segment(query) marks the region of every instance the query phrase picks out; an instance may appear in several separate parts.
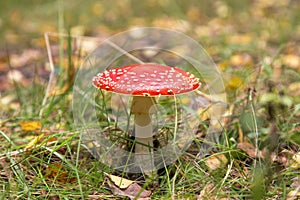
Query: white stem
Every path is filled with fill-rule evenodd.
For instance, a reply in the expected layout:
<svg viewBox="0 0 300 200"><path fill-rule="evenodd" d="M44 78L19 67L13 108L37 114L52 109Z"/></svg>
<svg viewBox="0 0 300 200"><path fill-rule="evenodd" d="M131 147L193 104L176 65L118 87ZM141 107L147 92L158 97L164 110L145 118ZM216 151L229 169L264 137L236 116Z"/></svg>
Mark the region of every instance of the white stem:
<svg viewBox="0 0 300 200"><path fill-rule="evenodd" d="M135 132L135 138L136 142L135 147L135 151L136 161L140 167L143 172L150 172L154 170L154 166L153 145L153 133L151 117L150 114L156 112L153 106L155 105L155 99L151 97L144 97L138 96L140 97L134 97L131 110L131 113L134 114Z"/></svg>
<svg viewBox="0 0 300 200"><path fill-rule="evenodd" d="M152 129L151 119L149 115L142 114L140 115L135 115L135 131L136 145L135 149L136 153L147 154L149 154L149 152L152 152L153 143L152 134L153 130ZM138 143L143 143L141 144Z"/></svg>

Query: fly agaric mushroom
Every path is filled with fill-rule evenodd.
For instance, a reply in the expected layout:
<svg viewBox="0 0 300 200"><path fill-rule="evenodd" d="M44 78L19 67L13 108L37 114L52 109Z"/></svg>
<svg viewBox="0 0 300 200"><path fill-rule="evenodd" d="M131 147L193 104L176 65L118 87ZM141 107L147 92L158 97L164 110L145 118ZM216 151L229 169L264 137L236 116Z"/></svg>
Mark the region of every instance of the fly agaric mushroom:
<svg viewBox="0 0 300 200"><path fill-rule="evenodd" d="M131 108L131 112L134 116L136 145L135 146L135 153L138 155L145 155L139 158L142 159L142 163L149 163L149 159L152 159L152 163L147 165L149 170L153 170L154 164L152 153L153 141L153 135L151 115L157 111L155 96L172 96L193 91L200 87L199 79L192 74L178 68L168 66L164 66L156 64L144 64L138 64L126 66L119 68L108 69L94 77L93 81L93 85L97 88L108 91L123 94L132 95L133 97Z"/></svg>

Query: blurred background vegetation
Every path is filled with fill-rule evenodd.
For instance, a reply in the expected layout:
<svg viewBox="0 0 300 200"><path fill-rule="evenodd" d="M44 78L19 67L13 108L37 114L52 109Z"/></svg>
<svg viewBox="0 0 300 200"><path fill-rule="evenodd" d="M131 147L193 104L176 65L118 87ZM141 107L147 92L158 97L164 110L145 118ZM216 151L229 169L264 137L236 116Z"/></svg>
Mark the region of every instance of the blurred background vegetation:
<svg viewBox="0 0 300 200"><path fill-rule="evenodd" d="M184 195L187 190L200 196L209 194L215 185L221 186L214 192L226 194L231 193L238 199L242 193L248 198L251 187L260 191L262 178L252 184L252 176L248 176L253 166L255 155L253 127L256 121L259 126L259 136L260 150L270 154L263 154L268 162L272 153L276 153L277 157L272 158L272 169L275 173L272 181L266 176L264 192L272 197L278 194L287 196L287 190L298 192L300 181L293 178L299 176L300 112L300 0L220 0L210 1L188 0L41 0L1 0L0 6L0 133L10 137L0 137L0 151L6 152L10 148L17 151L21 149L41 134L36 129L55 133L56 140L62 143L60 151L72 155L76 154L74 144L64 138L73 137L70 96L61 96L57 104L47 110L47 118L38 123L38 128L28 131L20 126L24 121L35 121L42 106L41 104L50 73L44 37L44 32L69 32L75 36L90 36L102 39L134 27L149 26L173 29L184 33L192 37L204 47L222 72L229 101L228 118L224 131L229 139L221 149L234 164L228 177L219 176L215 170L204 173L200 166L204 160L191 161L189 155L182 159L190 162L180 162L174 171L180 171L183 186L179 181L177 190ZM19 158L24 175L28 176L24 184L29 180L35 190L35 181L42 185L41 193L48 188L42 184L45 176L43 168L39 169L39 163L49 166L57 161L46 155L41 158L33 153L28 160L23 159L22 154ZM104 179L95 180L87 174L83 163L81 178L84 188L92 194L98 190ZM9 170L13 163L6 162L0 162L0 168L10 172L0 174L7 177L7 193L15 186L15 191L23 191L23 184L19 187L14 181L15 176ZM250 107L249 96L255 100L255 120ZM149 187L162 195L169 188ZM37 169L42 173L29 176L33 169ZM92 164L86 156L79 162ZM254 168L254 175L264 177L270 170L257 175ZM103 178L95 166L93 173ZM222 168L222 175L226 166L221 164L217 167ZM63 191L68 195L71 191L66 187ZM244 156L233 157L242 151ZM110 194L105 188L101 193ZM35 176L39 177L42 181L37 180ZM211 188L207 182L212 182ZM15 142L18 146L11 146ZM35 162L28 162L31 158ZM11 187L8 183L11 179Z"/></svg>
<svg viewBox="0 0 300 200"><path fill-rule="evenodd" d="M116 0L104 1L82 0L71 1L69 0L60 0L56 1L50 0L26 0L18 2L13 0L0 2L0 10L1 16L0 20L1 36L2 37L1 44L7 43L18 44L29 44L33 42L32 40L39 37L46 31L58 32L58 17L59 13L63 15L64 25L64 29L70 29L79 34L96 36L104 32L108 34L116 33L134 26L151 26L166 27L180 30L200 39L206 36L207 38L220 40L222 38L238 33L250 34L255 40L259 40L281 43L293 38L294 39L299 38L300 5L298 0L283 0L279 2L274 0L256 0L252 1L248 0L243 1L233 0L202 1L192 0L183 1L175 0L146 0L142 1L136 0L124 0L120 1Z"/></svg>
<svg viewBox="0 0 300 200"><path fill-rule="evenodd" d="M277 66L283 65L298 70L299 66L300 14L300 4L298 0L283 0L279 2L274 0L247 0L243 1L235 0L202 1L194 0L181 1L177 0L146 0L142 1L136 0L112 0L108 1L78 0L74 1L66 0L26 0L18 2L10 0L0 2L0 53L0 64L2 60L2 76L8 72L8 66L4 64L7 60L6 52L20 54L27 48L33 48L40 49L42 54L46 54L43 33L48 32L69 32L73 35L81 35L106 38L116 33L138 26L151 26L174 29L183 32L195 39L204 47L223 71L231 72L225 78L228 82L228 88L235 89L243 83L243 78L238 76L249 72L249 68L257 67L265 60ZM273 63L275 57L280 59ZM45 61L46 57L39 59ZM232 77L233 71L237 73Z"/></svg>

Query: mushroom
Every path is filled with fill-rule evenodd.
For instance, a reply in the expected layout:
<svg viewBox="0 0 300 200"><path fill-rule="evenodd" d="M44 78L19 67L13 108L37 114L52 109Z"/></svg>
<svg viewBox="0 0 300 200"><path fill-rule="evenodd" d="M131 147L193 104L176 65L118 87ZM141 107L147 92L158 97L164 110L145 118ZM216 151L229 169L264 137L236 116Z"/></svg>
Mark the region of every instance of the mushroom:
<svg viewBox="0 0 300 200"><path fill-rule="evenodd" d="M144 171L151 171L154 169L153 152L153 135L151 115L157 112L156 100L155 97L160 96L173 96L173 95L185 93L193 91L200 87L199 79L192 74L181 69L173 67L149 63L137 64L107 70L98 74L93 80L93 84L96 88L121 94L133 95L132 103L130 111L134 116L135 136L136 143L135 146L135 153L138 155L136 160L140 163ZM149 159L152 162L149 164Z"/></svg>

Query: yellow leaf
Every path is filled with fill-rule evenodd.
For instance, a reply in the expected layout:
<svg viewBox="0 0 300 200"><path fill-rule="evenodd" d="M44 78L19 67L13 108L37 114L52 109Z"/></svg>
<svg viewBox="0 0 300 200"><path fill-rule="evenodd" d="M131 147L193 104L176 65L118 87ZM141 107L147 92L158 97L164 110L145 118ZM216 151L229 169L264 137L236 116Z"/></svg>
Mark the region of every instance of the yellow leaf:
<svg viewBox="0 0 300 200"><path fill-rule="evenodd" d="M37 121L31 121L29 122L19 122L20 125L23 131L35 131L40 129L41 127L41 122Z"/></svg>
<svg viewBox="0 0 300 200"><path fill-rule="evenodd" d="M233 75L229 81L228 80L227 86L229 89L233 89L234 90L240 87L244 82L239 76L235 75Z"/></svg>
<svg viewBox="0 0 300 200"><path fill-rule="evenodd" d="M235 35L229 35L227 39L227 42L231 44L247 45L249 45L253 40L253 39L252 35L248 34L237 34Z"/></svg>
<svg viewBox="0 0 300 200"><path fill-rule="evenodd" d="M218 64L219 69L222 71L223 71L227 68L229 67L230 63L228 60L226 60Z"/></svg>
<svg viewBox="0 0 300 200"><path fill-rule="evenodd" d="M297 96L295 95L300 95L300 82L292 82L294 83L290 83L288 87L288 91L290 95Z"/></svg>
<svg viewBox="0 0 300 200"><path fill-rule="evenodd" d="M116 185L120 188L123 189L127 188L132 184L135 182L124 178L109 174L105 173L105 175L109 177L114 183Z"/></svg>
<svg viewBox="0 0 300 200"><path fill-rule="evenodd" d="M25 149L29 149L33 147L41 141L41 140L44 136L44 134L41 134L41 135L34 137L34 139L29 142L26 146Z"/></svg>
<svg viewBox="0 0 300 200"><path fill-rule="evenodd" d="M92 6L92 13L97 16L99 16L103 15L103 11L104 11L102 3L98 2L96 3Z"/></svg>
<svg viewBox="0 0 300 200"><path fill-rule="evenodd" d="M289 192L287 196L287 200L295 200L299 198L300 196L300 192L297 190L293 190Z"/></svg>
<svg viewBox="0 0 300 200"><path fill-rule="evenodd" d="M242 54L238 54L234 55L230 58L230 64L236 66L249 66L253 65L253 61L251 56L249 54L245 54L246 53Z"/></svg>
<svg viewBox="0 0 300 200"><path fill-rule="evenodd" d="M292 54L287 54L289 55L284 55L281 57L282 61L283 64L291 68L295 69L299 69L300 67L300 57L296 55Z"/></svg>

